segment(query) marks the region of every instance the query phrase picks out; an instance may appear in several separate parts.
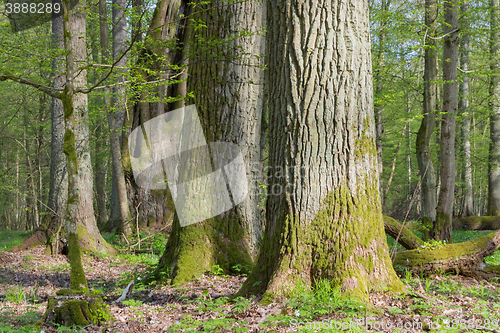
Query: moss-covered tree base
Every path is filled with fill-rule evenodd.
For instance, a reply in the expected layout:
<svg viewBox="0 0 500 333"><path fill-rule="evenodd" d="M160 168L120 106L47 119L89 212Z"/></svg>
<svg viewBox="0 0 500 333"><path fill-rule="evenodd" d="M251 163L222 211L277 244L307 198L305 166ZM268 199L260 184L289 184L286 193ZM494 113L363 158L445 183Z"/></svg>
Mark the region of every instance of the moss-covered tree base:
<svg viewBox="0 0 500 333"><path fill-rule="evenodd" d="M245 234L238 221L234 219L232 210L225 214L202 222L184 227L181 227L177 216L175 216L170 236L165 251L160 260L154 276L159 281L169 281L176 286L192 281L204 273L211 270L213 265L218 265L224 272L233 273L248 273L254 265L244 238ZM238 265L239 271L235 272L233 268Z"/></svg>
<svg viewBox="0 0 500 333"><path fill-rule="evenodd" d="M60 325L71 327L72 326L87 326L93 324L100 325L106 322L114 320L109 310L108 305L104 304L101 297L93 295L82 295L81 291L78 295L74 295L75 292L68 290L60 290L57 294L62 296L49 297L47 309L40 323L51 326Z"/></svg>
<svg viewBox="0 0 500 333"><path fill-rule="evenodd" d="M344 185L329 193L323 202L320 210L312 220L307 223L287 214L287 209L283 208L281 215L283 220L276 223L277 228L271 236L267 233L258 263L237 294L242 296L264 293L261 302L264 304L274 297L286 296L299 283L312 286L322 279L330 280L332 284L341 287L342 292L367 303L370 290L389 290L394 293L404 292L404 287L392 268L382 222L381 206L375 201L378 197L377 186L372 181L364 191L360 191L356 196Z"/></svg>
<svg viewBox="0 0 500 333"><path fill-rule="evenodd" d="M465 242L446 245L436 248L423 248L405 251L397 253L393 263L396 270L408 269L415 273L432 274L438 273L453 272L466 276L485 276L483 269L485 265L483 259L498 247L494 232L482 237ZM490 243L493 239L495 244ZM488 250L489 246L493 248Z"/></svg>

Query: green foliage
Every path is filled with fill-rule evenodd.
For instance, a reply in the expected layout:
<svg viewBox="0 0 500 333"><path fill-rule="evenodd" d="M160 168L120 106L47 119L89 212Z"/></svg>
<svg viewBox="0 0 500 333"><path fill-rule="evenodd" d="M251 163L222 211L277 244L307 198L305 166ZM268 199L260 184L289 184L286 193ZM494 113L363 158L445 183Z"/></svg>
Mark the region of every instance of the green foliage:
<svg viewBox="0 0 500 333"><path fill-rule="evenodd" d="M40 319L41 312L33 311L37 308L28 306L25 313L18 315L16 313L11 307L0 307L0 332L23 332L27 333L38 332L41 331L35 327L36 322Z"/></svg>
<svg viewBox="0 0 500 333"><path fill-rule="evenodd" d="M27 299L27 294L23 289L23 287L21 283L20 285L16 286L14 286L6 291L6 297L5 299L10 302L19 303L25 302Z"/></svg>
<svg viewBox="0 0 500 333"><path fill-rule="evenodd" d="M5 231L0 231L0 251L6 250L13 246L18 244L28 237L33 233L31 232L30 232L22 230L7 230Z"/></svg>
<svg viewBox="0 0 500 333"><path fill-rule="evenodd" d="M142 305L143 303L143 302L139 300L130 299L122 302L125 305L132 307L137 307Z"/></svg>
<svg viewBox="0 0 500 333"><path fill-rule="evenodd" d="M224 270L218 265L213 265L211 270L210 273L210 274L218 276L222 275L224 272Z"/></svg>
<svg viewBox="0 0 500 333"><path fill-rule="evenodd" d="M421 248L426 249L437 249L442 248L445 244L446 246L446 240L430 240L426 242L421 246Z"/></svg>
<svg viewBox="0 0 500 333"><path fill-rule="evenodd" d="M333 285L331 281L327 280L319 280L312 289L302 283L298 283L288 296L289 300L285 304L293 308L295 316L300 318L309 320L341 310L347 314L351 315L355 315L359 312L365 310L365 304L351 298L342 293L340 287Z"/></svg>

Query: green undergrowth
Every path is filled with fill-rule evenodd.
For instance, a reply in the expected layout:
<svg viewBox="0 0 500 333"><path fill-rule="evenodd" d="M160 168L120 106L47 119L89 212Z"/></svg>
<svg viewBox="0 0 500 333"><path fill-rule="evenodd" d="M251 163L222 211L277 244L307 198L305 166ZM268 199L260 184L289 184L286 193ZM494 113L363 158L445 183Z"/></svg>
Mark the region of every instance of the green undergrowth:
<svg viewBox="0 0 500 333"><path fill-rule="evenodd" d="M3 251L8 249L11 247L20 243L29 237L32 233L32 231L16 230L12 230L14 231L0 231L0 251Z"/></svg>
<svg viewBox="0 0 500 333"><path fill-rule="evenodd" d="M36 332L40 332L40 330L35 327L36 322L40 319L43 314L42 309L44 309L34 306L28 306L23 314L16 314L14 308L7 306L3 306L0 302L0 332L4 332L8 333L13 332L23 332L27 333Z"/></svg>
<svg viewBox="0 0 500 333"><path fill-rule="evenodd" d="M287 298L284 302L284 307L281 313L269 317L262 323L261 328L277 327L286 325L300 332L317 332L318 324L320 329L329 332L341 332L334 327L321 321L328 316L341 312L346 317L359 318L366 315L372 311L368 309L366 304L350 297L346 294L341 292L340 287L333 285L329 280L319 280L312 288L301 283L296 284L292 290L288 293ZM358 332L357 328L351 327L350 332ZM315 327L313 323L318 323Z"/></svg>
<svg viewBox="0 0 500 333"><path fill-rule="evenodd" d="M169 237L160 232L154 233L143 231L139 231L139 237L136 235L127 242L116 234L103 234L103 238L110 244L111 244L116 248L121 251L139 251L143 252L146 251L158 255L162 254L165 248L168 238Z"/></svg>

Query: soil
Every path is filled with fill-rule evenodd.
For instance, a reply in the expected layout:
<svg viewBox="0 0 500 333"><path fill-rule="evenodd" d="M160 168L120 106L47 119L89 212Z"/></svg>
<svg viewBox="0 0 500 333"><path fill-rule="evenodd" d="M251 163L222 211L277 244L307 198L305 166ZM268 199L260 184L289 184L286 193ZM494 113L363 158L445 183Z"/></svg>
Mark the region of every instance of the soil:
<svg viewBox="0 0 500 333"><path fill-rule="evenodd" d="M363 325L354 329L347 327L350 317L343 311L334 312L315 319L316 325L301 318L290 304L283 301L263 306L253 299L236 312L234 305L226 304L210 308L220 297L230 297L236 293L246 278L241 276L219 276L207 274L192 282L181 287L162 286L137 288L131 294L129 302L119 303L115 302L132 278L136 279L147 267L143 265L124 262L117 257L102 258L91 255L83 255L83 262L90 289L101 289L115 321L104 327L83 327L84 332L178 332L189 331L184 324L186 320L202 322L193 330L210 332L209 325L219 318L232 318L236 326L212 330L216 332L295 332L300 321L305 329L309 323L312 332L328 331L323 328L315 330L322 322L324 326L341 328L329 332L365 332L369 331L398 332L445 331L443 323L458 324L456 332L471 332L486 320L494 320L480 332L500 332L497 321L500 317L500 286L497 282L480 281L459 276L435 276L431 278L405 277L410 293L398 297L387 292L371 294L370 301L372 306L368 313L358 313L356 321L364 320ZM30 250L14 253L0 252L0 323L6 323L15 330L32 324L41 317L45 310L48 297L54 295L57 290L69 287L69 264L65 255L43 256L44 248L40 246ZM25 296L34 295L29 300L17 302L7 301L6 295L20 288ZM271 318L280 315L293 316L295 325L285 325ZM56 332L55 327L43 326L44 333ZM395 330L397 324L408 325L405 330ZM416 322L426 323L422 327L409 325ZM200 306L200 300L205 300L206 307ZM344 321L344 328L335 325L341 325ZM269 320L273 324L264 324Z"/></svg>

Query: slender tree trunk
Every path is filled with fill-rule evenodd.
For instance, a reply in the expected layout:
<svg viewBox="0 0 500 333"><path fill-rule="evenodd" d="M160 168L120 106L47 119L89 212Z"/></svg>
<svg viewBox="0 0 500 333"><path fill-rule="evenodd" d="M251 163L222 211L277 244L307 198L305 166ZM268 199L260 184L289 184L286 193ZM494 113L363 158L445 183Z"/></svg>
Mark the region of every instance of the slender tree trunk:
<svg viewBox="0 0 500 333"><path fill-rule="evenodd" d="M380 203L373 105L368 9L368 1L335 2L325 1L268 0L267 5L267 57L269 81L270 143L269 153L270 181L266 212L267 216L263 248L256 266L239 293L243 295L267 290L267 295L286 293L299 281L311 285L321 279L328 279L355 297L367 300L369 290L386 286L396 293L404 288L392 268L385 236Z"/></svg>
<svg viewBox="0 0 500 333"><path fill-rule="evenodd" d="M213 218L181 228L177 213L174 219L174 225L164 254L160 261L157 273L168 270L173 273L174 283L183 283L211 268L215 262L228 272L237 264L253 266L253 258L257 255L261 229L258 187L261 154L260 141L263 94L263 73L259 66L258 56L261 52L261 36L258 29L262 26L262 4L258 2L244 2L223 6L225 1L213 1L209 5L197 6L197 13L193 18L197 23L200 19L208 28L198 32L189 23L184 41L189 49L189 77L187 83L187 91L192 91L207 143L220 141L237 144L241 150L246 173L245 187L249 189L246 199L235 207ZM208 52L205 45L200 44L198 40L224 40L221 46L212 46ZM208 12L199 8L218 8L216 20ZM232 39L245 30L250 35ZM219 58L214 58L212 54L218 54Z"/></svg>
<svg viewBox="0 0 500 333"><path fill-rule="evenodd" d="M463 80L459 87L460 91L459 111L462 115L463 121L462 129L463 135L464 167L464 206L462 216L469 216L473 215L473 205L472 182L471 148L470 135L470 125L469 102L469 76L467 72L468 71L469 57L469 34L464 34L462 38L462 51L460 59L461 61L461 69L465 72ZM469 5L466 1L462 6L462 12L467 13Z"/></svg>
<svg viewBox="0 0 500 333"><path fill-rule="evenodd" d="M74 95L74 113L75 121L77 125L74 130L78 163L78 171L77 176L79 193L78 197L77 220L79 225L82 229L79 233L80 245L91 251L104 252L114 251L110 245L103 239L100 233L96 222L93 204L93 171L90 157L89 134L89 120L87 100L88 98L86 94L79 93ZM86 46L86 16L85 11L75 11L71 18L72 40L72 46L76 63L80 66L86 62L87 51ZM73 80L74 87L82 87L86 85L86 70L81 70ZM80 2L82 6L85 4Z"/></svg>
<svg viewBox="0 0 500 333"><path fill-rule="evenodd" d="M432 232L431 237L436 239L447 240L450 244L452 241L452 217L454 197L455 181L455 126L456 114L458 107L458 92L457 75L459 39L458 34L458 10L459 12L458 0L448 0L444 1L445 15L444 33L447 35L444 40L443 57L443 78L444 82L443 89L443 114L441 126L441 183L438 206L436 212L436 218Z"/></svg>
<svg viewBox="0 0 500 333"><path fill-rule="evenodd" d="M81 261L80 246L79 241L81 232L79 219L80 215L81 203L80 196L82 192L80 187L81 181L79 162L76 140L79 126L86 126L78 122L77 112L86 112L78 108L85 108L86 100L82 100L82 94L79 96L74 92L75 88L82 86L85 82L85 73L76 76L75 60L80 59L85 53L81 54L81 46L75 39L85 36L85 16L81 13L76 12L85 4L81 3L74 8L75 16L71 13L69 0L64 0L63 4L64 16L63 20L64 42L64 48L66 52L66 80L62 98L64 109L65 132L64 137L64 146L63 150L67 159L68 181L68 197L65 218L68 234L69 259L71 268L70 273L70 289L77 291L88 292L87 282Z"/></svg>
<svg viewBox="0 0 500 333"><path fill-rule="evenodd" d="M132 231L131 224L132 219L130 212L121 154L120 137L120 131L123 121L123 116L126 106L126 91L124 85L113 86L112 105L108 105L108 121L110 132L110 142L114 183L116 187L116 196L119 213L119 219L118 223L120 233L127 237L131 235ZM124 81L123 75L127 57L123 55L127 47L127 39L126 16L125 10L126 6L126 1L122 0L114 0L112 12L113 22L113 58L119 68L116 83L120 83ZM103 31L101 28L101 39Z"/></svg>
<svg viewBox="0 0 500 333"><path fill-rule="evenodd" d="M423 117L421 125L417 135L416 144L416 154L421 180L421 209L422 223L424 227L422 238L426 241L429 237L429 232L432 228L432 224L436 217L437 196L436 195L436 179L432 159L431 148L431 139L435 124L436 91L437 69L437 59L436 40L427 37L425 41L426 46L425 51L424 86ZM428 35L434 35L436 30L438 11L437 0L425 1L425 23Z"/></svg>
<svg viewBox="0 0 500 333"><path fill-rule="evenodd" d="M489 90L490 98L490 141L488 179L488 202L487 215L492 216L496 216L500 215L500 77L500 66L498 60L500 57L500 26L499 22L500 8L500 0L491 0L490 24L491 33L490 40L490 59L491 63L490 68L491 73Z"/></svg>
<svg viewBox="0 0 500 333"><path fill-rule="evenodd" d="M96 193L97 213L97 223L100 229L104 228L107 222L106 195L105 189L106 181L106 170L107 166L106 157L101 155L104 151L103 147L103 143L106 134L104 130L102 124L98 124L95 133L96 138L95 145L95 189Z"/></svg>

